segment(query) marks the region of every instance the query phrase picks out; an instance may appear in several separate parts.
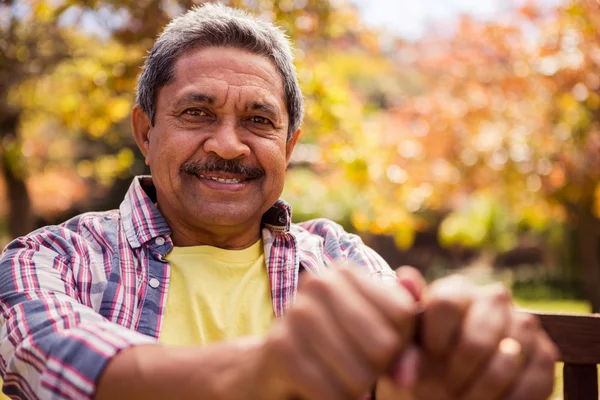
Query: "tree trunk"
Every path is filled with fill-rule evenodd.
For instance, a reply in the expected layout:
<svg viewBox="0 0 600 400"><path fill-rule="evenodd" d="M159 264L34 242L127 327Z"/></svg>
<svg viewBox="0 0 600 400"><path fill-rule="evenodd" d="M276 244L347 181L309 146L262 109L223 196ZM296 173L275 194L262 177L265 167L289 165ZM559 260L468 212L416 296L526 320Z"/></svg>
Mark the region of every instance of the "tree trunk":
<svg viewBox="0 0 600 400"><path fill-rule="evenodd" d="M577 239L579 243L579 257L575 257L578 261L583 287L592 306L592 312L600 312L600 222L587 208L580 208L578 211Z"/></svg>
<svg viewBox="0 0 600 400"><path fill-rule="evenodd" d="M9 235L13 238L24 235L30 232L35 228L34 219L30 196L25 183L24 176L17 175L8 163L7 156L7 152L3 151L0 155L0 171L5 181L7 190L8 210L7 220L9 229ZM16 138L16 134L19 120L19 114L13 114L8 116L4 116L0 122L0 145L8 138Z"/></svg>

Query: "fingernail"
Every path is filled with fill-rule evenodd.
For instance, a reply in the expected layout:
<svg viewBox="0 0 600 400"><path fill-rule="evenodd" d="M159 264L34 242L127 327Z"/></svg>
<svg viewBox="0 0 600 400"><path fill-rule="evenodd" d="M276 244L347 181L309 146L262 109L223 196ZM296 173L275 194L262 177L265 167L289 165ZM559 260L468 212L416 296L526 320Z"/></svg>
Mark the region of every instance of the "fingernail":
<svg viewBox="0 0 600 400"><path fill-rule="evenodd" d="M393 370L392 377L397 386L402 389L412 389L416 384L418 376L418 370L420 362L420 355L419 351L415 346L411 346L402 353L395 365Z"/></svg>

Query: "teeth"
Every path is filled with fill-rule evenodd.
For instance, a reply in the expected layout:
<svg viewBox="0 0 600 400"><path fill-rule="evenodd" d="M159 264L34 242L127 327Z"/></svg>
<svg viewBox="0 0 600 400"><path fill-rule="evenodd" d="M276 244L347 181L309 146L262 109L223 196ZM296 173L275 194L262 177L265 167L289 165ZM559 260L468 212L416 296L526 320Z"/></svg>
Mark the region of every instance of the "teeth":
<svg viewBox="0 0 600 400"><path fill-rule="evenodd" d="M239 183L243 180L241 179L224 179L215 177L200 175L200 177L205 179L209 179L222 183L232 184L237 183Z"/></svg>

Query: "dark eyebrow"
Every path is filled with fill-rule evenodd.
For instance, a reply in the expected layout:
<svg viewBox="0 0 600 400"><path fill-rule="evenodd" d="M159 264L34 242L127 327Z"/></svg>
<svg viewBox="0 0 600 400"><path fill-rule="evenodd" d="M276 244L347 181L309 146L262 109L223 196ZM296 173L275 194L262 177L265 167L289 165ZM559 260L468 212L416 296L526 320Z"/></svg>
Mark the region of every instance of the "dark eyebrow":
<svg viewBox="0 0 600 400"><path fill-rule="evenodd" d="M261 111L267 114L273 118L279 118L279 116L280 112L278 108L273 105L269 103L253 102L255 103L251 103L247 109L254 111Z"/></svg>
<svg viewBox="0 0 600 400"><path fill-rule="evenodd" d="M185 95L177 101L176 106L180 107L184 105L198 103L203 103L214 104L216 100L214 96L209 95L202 93L197 92L191 93Z"/></svg>

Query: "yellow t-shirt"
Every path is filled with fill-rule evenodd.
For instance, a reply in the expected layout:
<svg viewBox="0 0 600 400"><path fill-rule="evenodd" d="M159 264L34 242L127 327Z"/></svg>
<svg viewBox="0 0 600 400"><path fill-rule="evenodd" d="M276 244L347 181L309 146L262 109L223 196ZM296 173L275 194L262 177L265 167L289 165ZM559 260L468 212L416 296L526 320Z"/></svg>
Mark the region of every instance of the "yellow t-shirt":
<svg viewBox="0 0 600 400"><path fill-rule="evenodd" d="M175 345L201 345L243 336L261 336L265 334L274 318L269 278L264 259L263 242L259 241L245 250L226 250L208 246L184 247L175 247L167 257L171 267L166 309L159 340L162 344ZM0 379L0 400L10 400L1 391L2 379Z"/></svg>
<svg viewBox="0 0 600 400"><path fill-rule="evenodd" d="M162 344L173 345L202 345L243 336L261 336L265 334L274 318L269 278L265 263L262 239L249 248L241 250L226 250L210 246L174 247L167 259L170 263L170 280L168 290L166 308L159 340Z"/></svg>

